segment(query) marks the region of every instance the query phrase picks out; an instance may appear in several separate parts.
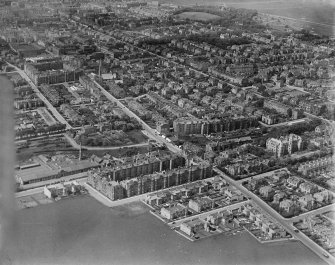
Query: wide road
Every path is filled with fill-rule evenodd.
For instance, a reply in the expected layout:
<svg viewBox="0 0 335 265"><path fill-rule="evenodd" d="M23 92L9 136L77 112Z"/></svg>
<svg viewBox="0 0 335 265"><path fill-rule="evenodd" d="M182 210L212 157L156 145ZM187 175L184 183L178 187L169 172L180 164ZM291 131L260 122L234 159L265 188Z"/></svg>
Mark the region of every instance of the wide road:
<svg viewBox="0 0 335 265"><path fill-rule="evenodd" d="M96 85L96 86L100 88L101 92L106 96L106 98L113 102L117 104L117 106L123 110L128 116L133 118L136 119L143 128L147 133L147 136L162 144L165 144L168 148L170 150L173 152L181 154L179 153L183 152L175 145L169 142L159 135L155 133L155 130L153 129L147 124L137 115L123 104L120 100L116 98L103 88L99 83L92 79L92 80Z"/></svg>
<svg viewBox="0 0 335 265"><path fill-rule="evenodd" d="M59 121L64 124L65 124L67 129L72 129L72 127L65 119L56 109L46 98L38 89L37 87L26 74L24 71L13 65L7 62L7 64L15 68L20 75L27 81L34 91L38 96L44 103L47 107L53 114L57 119Z"/></svg>
<svg viewBox="0 0 335 265"><path fill-rule="evenodd" d="M281 215L260 198L237 182L233 180L225 174L220 169L214 168L213 170L218 174L224 178L229 184L235 187L241 191L245 195L249 198L253 200L262 210L268 214L287 230L290 233L297 239L301 241L304 245L308 247L322 259L329 264L335 264L335 258L321 247L302 233L297 233L294 231L295 229L291 221L282 217ZM329 257L328 259L321 253L326 253Z"/></svg>

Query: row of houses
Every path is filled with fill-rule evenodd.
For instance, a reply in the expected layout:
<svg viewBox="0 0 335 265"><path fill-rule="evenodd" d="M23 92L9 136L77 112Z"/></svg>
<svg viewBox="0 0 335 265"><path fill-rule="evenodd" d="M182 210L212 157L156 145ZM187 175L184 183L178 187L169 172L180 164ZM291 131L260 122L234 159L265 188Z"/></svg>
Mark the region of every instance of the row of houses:
<svg viewBox="0 0 335 265"><path fill-rule="evenodd" d="M263 232L267 234L270 239L272 239L275 237L286 237L287 233L285 229L276 223L272 220L266 215L262 213L256 208L249 204L244 207L243 212L248 218L250 220Z"/></svg>
<svg viewBox="0 0 335 265"><path fill-rule="evenodd" d="M302 173L305 177L306 176L314 172L324 170L331 169L334 165L334 157L330 156L326 157L325 157L310 161L300 164L298 168L298 172Z"/></svg>
<svg viewBox="0 0 335 265"><path fill-rule="evenodd" d="M216 204L222 200L223 198L227 198L230 202L235 202L242 201L244 197L240 192L229 187L225 187L223 193L220 193L213 196L211 194L204 196L199 195L193 197L189 200L187 204L179 203L172 203L167 206L160 209L160 213L162 217L170 221L177 219L186 215L189 210L195 213L199 213L203 212L208 211L215 208Z"/></svg>
<svg viewBox="0 0 335 265"><path fill-rule="evenodd" d="M211 177L212 173L211 166L208 164L202 164L202 165L180 168L162 172L144 175L139 175L133 178L120 181L116 181L103 175L99 174L99 171L88 172L88 183L93 187L112 200L117 200L159 190L175 186L184 184Z"/></svg>
<svg viewBox="0 0 335 265"><path fill-rule="evenodd" d="M252 117L243 117L227 119L217 119L209 120L201 119L190 117L182 117L177 119L173 121L173 125L174 131L176 135L183 135L202 134L202 135L206 134L233 131L241 129L246 129L258 126L258 118L250 116Z"/></svg>
<svg viewBox="0 0 335 265"><path fill-rule="evenodd" d="M167 171L181 167L185 166L186 162L184 157L169 153L158 153L152 152L141 156L137 155L127 159L119 163L115 162L114 163L106 161L105 166L101 169L91 173L92 175L96 174L114 181L121 181L134 178L143 175L153 174L158 172ZM182 172L182 168L178 171Z"/></svg>
<svg viewBox="0 0 335 265"><path fill-rule="evenodd" d="M183 198L188 198L194 195L198 195L207 192L209 188L208 182L207 180L205 181L199 181L191 183L188 183L178 187L172 188L168 190L149 194L145 197L145 202L151 206L158 206L171 201L175 201L180 199Z"/></svg>

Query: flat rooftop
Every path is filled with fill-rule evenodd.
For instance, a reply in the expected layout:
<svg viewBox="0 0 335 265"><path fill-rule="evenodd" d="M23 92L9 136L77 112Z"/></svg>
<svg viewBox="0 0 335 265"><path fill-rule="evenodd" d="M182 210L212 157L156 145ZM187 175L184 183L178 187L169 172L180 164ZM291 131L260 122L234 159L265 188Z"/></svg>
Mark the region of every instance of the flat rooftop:
<svg viewBox="0 0 335 265"><path fill-rule="evenodd" d="M15 177L25 182L29 181L59 174L61 172L71 172L80 170L84 170L93 167L98 167L99 165L98 163L88 160L83 160L81 161L72 159L70 163L69 162L65 163L58 163L55 161L50 161L50 160L46 162L36 157L34 160L40 164L39 166L18 170L15 171Z"/></svg>

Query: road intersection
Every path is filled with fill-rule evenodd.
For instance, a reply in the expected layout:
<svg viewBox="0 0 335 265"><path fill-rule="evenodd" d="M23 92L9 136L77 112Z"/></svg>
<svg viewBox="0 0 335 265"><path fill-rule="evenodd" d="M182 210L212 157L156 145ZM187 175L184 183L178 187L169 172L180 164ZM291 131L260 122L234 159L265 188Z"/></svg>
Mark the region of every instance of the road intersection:
<svg viewBox="0 0 335 265"><path fill-rule="evenodd" d="M256 195L247 189L239 182L235 181L229 177L222 171L214 167L214 171L221 176L231 185L235 187L239 190L250 199L265 212L278 222L281 225L290 233L297 239L310 249L316 254L323 260L329 264L335 264L335 257L334 257L320 246L313 241L301 232L295 233L296 229L293 225L294 219L287 219L283 217L276 211L271 207L264 201ZM321 208L320 208L318 212L326 212L335 207L332 205ZM328 257L328 258L324 255L325 253Z"/></svg>

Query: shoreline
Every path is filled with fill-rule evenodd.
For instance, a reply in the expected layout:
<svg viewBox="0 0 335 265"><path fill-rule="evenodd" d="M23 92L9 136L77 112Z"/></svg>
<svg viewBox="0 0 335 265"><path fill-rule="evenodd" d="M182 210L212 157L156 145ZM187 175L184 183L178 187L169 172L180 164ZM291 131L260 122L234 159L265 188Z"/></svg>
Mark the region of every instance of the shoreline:
<svg viewBox="0 0 335 265"><path fill-rule="evenodd" d="M143 203L139 201L112 208L106 207L90 196L84 196L60 201L49 205L37 207L17 212L18 227L21 232L13 243L18 252L10 252L10 256L13 260L13 265L25 264L30 265L72 264L85 265L96 264L96 257L99 256L99 264L104 265L116 261L120 264L160 264L164 265L179 264L189 265L216 264L222 264L222 258L229 264L256 264L263 265L270 264L274 260L276 265L289 264L296 264L297 259L299 259L298 265L309 264L325 264L312 252L307 249L299 242L280 242L274 245L255 244L254 239L243 231L236 236L225 237L221 236L209 237L204 240L198 240L196 244L184 239L159 220L151 215L149 207L139 211L136 206ZM238 248L244 248L243 255L237 255L233 252ZM148 255L148 250L153 251L154 255ZM141 259L145 259L145 263L137 263ZM92 254L92 245L96 246ZM191 255L184 255L188 253L194 253ZM42 252L37 250L43 248ZM285 252L284 259L281 258ZM122 253L132 253L126 255Z"/></svg>
<svg viewBox="0 0 335 265"><path fill-rule="evenodd" d="M256 236L249 230L247 228L243 227L245 231L246 231L253 237L261 244L272 243L284 243L290 241L300 241L293 238L294 237L288 238L273 239L269 240L263 241Z"/></svg>

